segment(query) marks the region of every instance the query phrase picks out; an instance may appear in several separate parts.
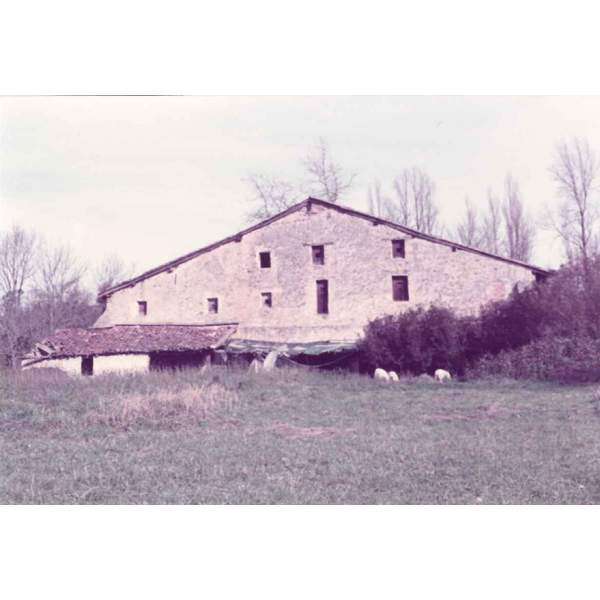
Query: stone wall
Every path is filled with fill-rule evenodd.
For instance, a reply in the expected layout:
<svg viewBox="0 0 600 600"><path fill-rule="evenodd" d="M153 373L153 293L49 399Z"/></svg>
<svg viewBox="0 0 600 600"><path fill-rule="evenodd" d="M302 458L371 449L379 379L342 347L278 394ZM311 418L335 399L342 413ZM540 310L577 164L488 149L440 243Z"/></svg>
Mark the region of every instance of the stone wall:
<svg viewBox="0 0 600 600"><path fill-rule="evenodd" d="M311 210L302 209L243 236L239 242L229 242L176 267L117 292L108 298L106 310L95 325L102 326L124 323L209 323L240 322L236 337L277 341L351 340L359 336L368 320L419 305L437 304L450 307L463 314L477 312L483 303L507 297L515 284L529 284L535 279L531 269L478 254L406 235L393 228L323 206L313 205ZM325 279L329 281L329 315L316 314L316 280ZM408 275L410 301L394 301L392 295L392 275ZM325 265L313 265L310 245L325 245ZM392 239L405 239L405 258L393 258ZM271 269L260 268L259 253L263 251L271 252ZM207 298L219 298L219 314L209 314ZM261 292L272 292L272 309L262 305ZM138 301L147 301L147 316L138 315Z"/></svg>

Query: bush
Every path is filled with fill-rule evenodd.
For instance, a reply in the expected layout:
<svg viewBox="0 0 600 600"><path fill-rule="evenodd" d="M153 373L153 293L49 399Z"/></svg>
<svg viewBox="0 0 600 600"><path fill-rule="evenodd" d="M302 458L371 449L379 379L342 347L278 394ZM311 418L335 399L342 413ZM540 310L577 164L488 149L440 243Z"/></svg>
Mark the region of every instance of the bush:
<svg viewBox="0 0 600 600"><path fill-rule="evenodd" d="M467 378L477 378L491 376L508 377L514 379L530 379L576 383L595 382L600 381L600 340L587 337L577 337L565 338L546 336L517 349L503 351L495 355L488 354L466 369Z"/></svg>
<svg viewBox="0 0 600 600"><path fill-rule="evenodd" d="M465 339L464 319L457 318L449 309L433 307L427 310L421 308L413 309L399 315L383 317L370 322L367 326L364 337L359 346L365 361L370 368L379 367L404 373L431 373L439 367L456 372L463 372L465 362Z"/></svg>

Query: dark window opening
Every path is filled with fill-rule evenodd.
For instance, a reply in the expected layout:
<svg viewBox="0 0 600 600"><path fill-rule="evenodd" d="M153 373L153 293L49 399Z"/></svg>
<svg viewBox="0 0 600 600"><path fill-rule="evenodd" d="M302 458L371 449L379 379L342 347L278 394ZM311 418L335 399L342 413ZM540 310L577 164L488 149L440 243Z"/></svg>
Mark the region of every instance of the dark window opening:
<svg viewBox="0 0 600 600"><path fill-rule="evenodd" d="M218 313L219 306L218 299L219 298L209 298L207 299L208 305L208 312L211 313Z"/></svg>
<svg viewBox="0 0 600 600"><path fill-rule="evenodd" d="M93 356L84 356L81 360L81 374L85 376L93 376Z"/></svg>
<svg viewBox="0 0 600 600"><path fill-rule="evenodd" d="M263 292L261 294L263 305L264 306L270 308L272 307L272 293L270 292Z"/></svg>
<svg viewBox="0 0 600 600"><path fill-rule="evenodd" d="M394 258L405 258L405 240L401 239L393 239L392 242L392 253Z"/></svg>
<svg viewBox="0 0 600 600"><path fill-rule="evenodd" d="M325 259L325 249L323 245L313 245L312 248L312 256L313 264L320 265L324 265Z"/></svg>
<svg viewBox="0 0 600 600"><path fill-rule="evenodd" d="M328 280L319 280L316 282L317 294L317 313L322 314L328 314Z"/></svg>
<svg viewBox="0 0 600 600"><path fill-rule="evenodd" d="M270 268L271 266L271 261L270 252L260 252L259 255L260 263L260 267L263 268Z"/></svg>
<svg viewBox="0 0 600 600"><path fill-rule="evenodd" d="M392 276L393 298L394 301L409 301L408 276Z"/></svg>
<svg viewBox="0 0 600 600"><path fill-rule="evenodd" d="M147 302L145 301L138 301L138 311L139 315L147 315Z"/></svg>

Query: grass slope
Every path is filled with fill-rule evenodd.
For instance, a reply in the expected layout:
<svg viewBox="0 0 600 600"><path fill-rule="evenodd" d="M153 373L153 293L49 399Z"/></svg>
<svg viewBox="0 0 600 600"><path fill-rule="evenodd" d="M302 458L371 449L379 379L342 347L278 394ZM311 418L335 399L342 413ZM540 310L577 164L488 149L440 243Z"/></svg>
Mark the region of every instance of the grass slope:
<svg viewBox="0 0 600 600"><path fill-rule="evenodd" d="M203 379L198 372L158 373L136 376L103 376L75 379L48 372L27 372L0 378L0 503L244 503L339 503L600 503L600 415L590 387L562 387L536 383L486 382L439 384L414 381L388 384L353 375L336 375L283 369L272 374L251 375L233 370L214 371Z"/></svg>

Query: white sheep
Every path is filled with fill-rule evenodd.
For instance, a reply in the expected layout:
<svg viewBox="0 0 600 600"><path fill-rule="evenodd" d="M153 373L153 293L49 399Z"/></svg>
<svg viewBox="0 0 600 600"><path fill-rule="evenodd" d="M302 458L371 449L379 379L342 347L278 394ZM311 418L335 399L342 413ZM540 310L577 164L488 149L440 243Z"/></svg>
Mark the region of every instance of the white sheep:
<svg viewBox="0 0 600 600"><path fill-rule="evenodd" d="M391 371L388 373L389 379L390 381L397 382L399 381L399 378L396 372L395 371Z"/></svg>
<svg viewBox="0 0 600 600"><path fill-rule="evenodd" d="M434 377L436 381L440 382L449 381L452 379L451 375L447 370L441 369L437 369L434 374Z"/></svg>
<svg viewBox="0 0 600 600"><path fill-rule="evenodd" d="M386 381L390 381L390 377L386 371L384 369L380 368L376 368L374 374L374 378L379 380Z"/></svg>

